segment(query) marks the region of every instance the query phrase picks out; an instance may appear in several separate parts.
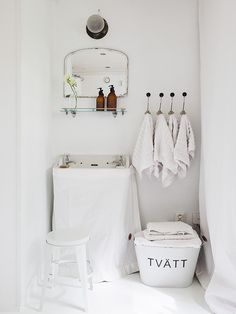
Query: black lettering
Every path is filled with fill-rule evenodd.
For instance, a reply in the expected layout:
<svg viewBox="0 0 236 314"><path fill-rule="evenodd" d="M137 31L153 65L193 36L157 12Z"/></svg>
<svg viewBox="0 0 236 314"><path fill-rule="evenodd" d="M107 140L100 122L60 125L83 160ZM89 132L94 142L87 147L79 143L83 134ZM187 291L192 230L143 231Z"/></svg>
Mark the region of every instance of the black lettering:
<svg viewBox="0 0 236 314"><path fill-rule="evenodd" d="M157 259L155 259L157 266L160 267L162 263L162 260L160 260L159 264Z"/></svg>
<svg viewBox="0 0 236 314"><path fill-rule="evenodd" d="M151 266L152 262L154 259L155 258L148 258L150 261L150 265L148 266Z"/></svg>
<svg viewBox="0 0 236 314"><path fill-rule="evenodd" d="M188 260L186 259L180 261L184 262L183 263L183 269L185 266L185 262Z"/></svg>
<svg viewBox="0 0 236 314"><path fill-rule="evenodd" d="M175 268L177 268L177 263L178 265L179 260L173 260Z"/></svg>
<svg viewBox="0 0 236 314"><path fill-rule="evenodd" d="M166 259L166 261L163 267L164 269L167 265L170 269L171 267L171 266L169 262L169 259Z"/></svg>

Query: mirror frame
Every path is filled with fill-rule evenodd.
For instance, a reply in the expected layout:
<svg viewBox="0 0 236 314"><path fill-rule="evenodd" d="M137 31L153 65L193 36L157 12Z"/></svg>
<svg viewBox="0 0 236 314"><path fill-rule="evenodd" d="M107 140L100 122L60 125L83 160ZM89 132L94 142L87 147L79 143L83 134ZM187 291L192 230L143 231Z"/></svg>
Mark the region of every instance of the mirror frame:
<svg viewBox="0 0 236 314"><path fill-rule="evenodd" d="M64 78L67 73L66 72L66 59L71 55L76 53L77 52L85 50L92 50L105 49L111 51L115 51L120 53L124 55L127 59L127 69L126 67L127 73L127 86L124 94L120 96L116 96L119 97L124 97L128 95L129 77L129 59L127 54L122 51L116 49L101 47L94 47L92 48L84 48L75 50L67 54L66 55L64 58ZM65 85L66 83L63 78L63 97L66 98L68 97L65 94ZM97 98L97 96L78 96L78 98Z"/></svg>

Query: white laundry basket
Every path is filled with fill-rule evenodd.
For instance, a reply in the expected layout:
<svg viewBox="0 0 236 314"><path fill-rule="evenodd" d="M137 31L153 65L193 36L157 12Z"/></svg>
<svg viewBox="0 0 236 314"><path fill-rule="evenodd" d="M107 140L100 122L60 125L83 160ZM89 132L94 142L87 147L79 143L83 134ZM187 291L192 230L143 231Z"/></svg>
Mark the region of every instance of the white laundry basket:
<svg viewBox="0 0 236 314"><path fill-rule="evenodd" d="M137 233L135 236L135 248L140 272L140 276L143 283L150 286L163 287L186 287L191 285L193 278L201 245L201 241L194 230L194 238L189 240L167 240L149 241L144 238L143 232Z"/></svg>

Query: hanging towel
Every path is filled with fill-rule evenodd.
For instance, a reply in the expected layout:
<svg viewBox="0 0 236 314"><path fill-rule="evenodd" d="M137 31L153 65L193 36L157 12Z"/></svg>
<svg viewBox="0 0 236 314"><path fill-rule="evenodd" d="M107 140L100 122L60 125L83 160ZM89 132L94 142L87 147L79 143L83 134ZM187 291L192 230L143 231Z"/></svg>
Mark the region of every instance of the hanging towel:
<svg viewBox="0 0 236 314"><path fill-rule="evenodd" d="M174 145L172 137L165 118L163 114L159 114L157 117L155 130L154 143L154 175L159 178L162 169L162 183L164 187L168 186L173 182L175 177L177 173L177 165L174 159Z"/></svg>
<svg viewBox="0 0 236 314"><path fill-rule="evenodd" d="M186 176L188 168L189 168L191 160L194 158L195 146L194 134L192 129L191 124L186 114L182 114L180 122L179 130L176 143L174 150L174 158L178 165L178 175L180 178L184 178Z"/></svg>
<svg viewBox="0 0 236 314"><path fill-rule="evenodd" d="M134 150L132 157L132 163L133 165L136 169L139 175L142 176L142 173L145 169L149 175L152 173L153 167L153 121L152 116L150 113L146 113L144 117L138 137Z"/></svg>
<svg viewBox="0 0 236 314"><path fill-rule="evenodd" d="M178 122L175 114L170 114L169 117L168 126L170 130L172 137L174 145L175 146L177 138L178 130Z"/></svg>

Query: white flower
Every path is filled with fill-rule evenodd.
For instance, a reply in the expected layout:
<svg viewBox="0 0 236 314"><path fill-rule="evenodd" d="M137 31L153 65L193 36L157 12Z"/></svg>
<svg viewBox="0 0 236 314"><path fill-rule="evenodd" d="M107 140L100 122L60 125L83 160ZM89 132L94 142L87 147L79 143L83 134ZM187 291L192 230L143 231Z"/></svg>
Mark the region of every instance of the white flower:
<svg viewBox="0 0 236 314"><path fill-rule="evenodd" d="M69 74L66 74L65 77L65 79L64 79L66 83L67 83L71 86L69 87L77 87L77 84L74 78L71 78L73 77Z"/></svg>
<svg viewBox="0 0 236 314"><path fill-rule="evenodd" d="M77 84L75 80L71 75L72 74L66 74L64 79L65 81L70 87L74 95L76 104L75 105L75 110L77 107L77 97L78 99L77 89L76 91Z"/></svg>

